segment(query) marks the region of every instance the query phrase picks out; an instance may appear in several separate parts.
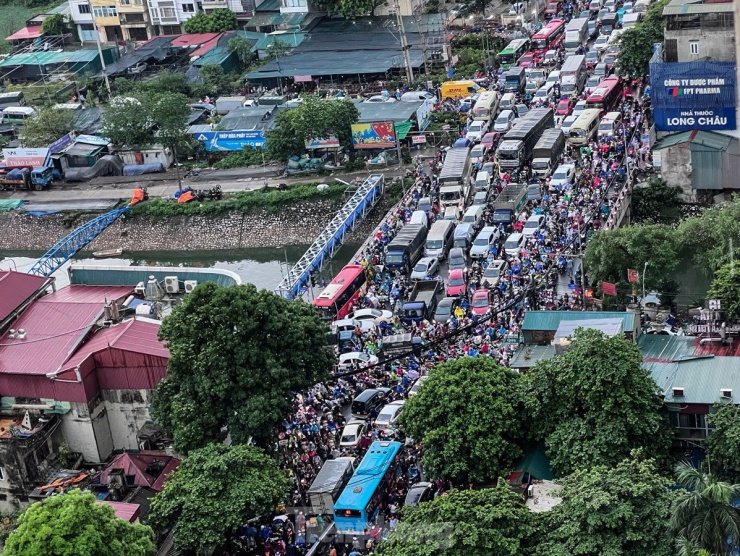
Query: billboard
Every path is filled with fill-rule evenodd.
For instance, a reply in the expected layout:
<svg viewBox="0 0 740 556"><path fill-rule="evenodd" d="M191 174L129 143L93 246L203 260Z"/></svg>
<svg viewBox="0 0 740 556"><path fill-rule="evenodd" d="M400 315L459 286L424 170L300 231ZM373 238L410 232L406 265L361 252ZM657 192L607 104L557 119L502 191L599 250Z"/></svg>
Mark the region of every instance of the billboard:
<svg viewBox="0 0 740 556"><path fill-rule="evenodd" d="M196 140L204 142L206 151L239 151L245 146L258 147L262 147L266 140L263 130L249 130L247 131L198 132L194 134Z"/></svg>
<svg viewBox="0 0 740 556"><path fill-rule="evenodd" d="M424 131L430 123L431 119L431 112L433 111L435 102L431 99L427 99L418 109L416 113L417 119L418 127L420 131Z"/></svg>
<svg viewBox="0 0 740 556"><path fill-rule="evenodd" d="M49 155L49 148L7 148L2 150L6 168L12 168L31 167L35 168L44 166Z"/></svg>
<svg viewBox="0 0 740 556"><path fill-rule="evenodd" d="M727 130L736 129L736 66L734 62L682 62L676 63L654 62L650 64L651 98L654 111L655 126L658 130L671 132L689 130Z"/></svg>
<svg viewBox="0 0 740 556"><path fill-rule="evenodd" d="M334 148L338 148L340 145L340 140L333 135L328 138L324 139L317 139L309 140L305 141L305 145L306 149Z"/></svg>
<svg viewBox="0 0 740 556"><path fill-rule="evenodd" d="M352 141L355 149L384 148L391 148L396 146L396 138L393 122L377 122L373 123L352 124L351 128L352 134Z"/></svg>

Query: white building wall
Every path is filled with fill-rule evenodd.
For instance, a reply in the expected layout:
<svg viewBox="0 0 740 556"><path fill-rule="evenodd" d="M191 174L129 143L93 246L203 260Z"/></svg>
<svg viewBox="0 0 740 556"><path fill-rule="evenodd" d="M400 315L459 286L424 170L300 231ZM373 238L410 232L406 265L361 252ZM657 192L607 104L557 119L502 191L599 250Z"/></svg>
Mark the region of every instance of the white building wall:
<svg viewBox="0 0 740 556"><path fill-rule="evenodd" d="M95 26L91 13L80 13L80 6L85 10L91 8L87 0L69 0L69 14L74 24L76 25L79 36L82 42L96 42L95 34L97 33L102 43L105 42L105 37L101 32L95 30ZM92 30L89 29L92 24Z"/></svg>
<svg viewBox="0 0 740 556"><path fill-rule="evenodd" d="M139 449L137 437L137 433L144 424L151 421L150 408L152 392L148 390L105 390L103 393L113 445L114 449Z"/></svg>
<svg viewBox="0 0 740 556"><path fill-rule="evenodd" d="M62 417L62 431L66 442L71 451L81 453L85 461L95 463L104 461L113 450L113 446L106 408L100 397L90 403L97 403L91 415L87 404L75 402L71 403L71 411Z"/></svg>

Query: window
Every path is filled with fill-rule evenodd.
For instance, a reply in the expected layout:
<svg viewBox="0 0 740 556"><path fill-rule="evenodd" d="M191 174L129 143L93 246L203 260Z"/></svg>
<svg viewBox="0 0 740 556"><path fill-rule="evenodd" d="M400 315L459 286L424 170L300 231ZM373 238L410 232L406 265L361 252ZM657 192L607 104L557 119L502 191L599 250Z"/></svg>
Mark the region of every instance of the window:
<svg viewBox="0 0 740 556"><path fill-rule="evenodd" d="M677 39L665 39L664 48L664 54L665 62L677 62L678 60Z"/></svg>
<svg viewBox="0 0 740 556"><path fill-rule="evenodd" d="M699 43L695 41L690 41L689 44L690 49L690 53L693 55L698 55L699 53Z"/></svg>
<svg viewBox="0 0 740 556"><path fill-rule="evenodd" d="M185 13L194 13L195 11L194 4L190 3L186 4L182 4L182 11Z"/></svg>
<svg viewBox="0 0 740 556"><path fill-rule="evenodd" d="M90 5L86 3L84 4L78 4L78 12L81 14L90 14L91 12Z"/></svg>
<svg viewBox="0 0 740 556"><path fill-rule="evenodd" d="M160 8L162 18L166 18L170 19L176 17L175 9L170 7L162 7L164 8Z"/></svg>
<svg viewBox="0 0 740 556"><path fill-rule="evenodd" d="M117 17L117 11L115 6L97 6L93 8L93 14L95 18L102 17Z"/></svg>
<svg viewBox="0 0 740 556"><path fill-rule="evenodd" d="M128 6L131 4L131 0L119 0L119 1L122 6Z"/></svg>
<svg viewBox="0 0 740 556"><path fill-rule="evenodd" d="M306 7L307 5L307 1L305 0L283 0L283 7L289 8L300 7Z"/></svg>

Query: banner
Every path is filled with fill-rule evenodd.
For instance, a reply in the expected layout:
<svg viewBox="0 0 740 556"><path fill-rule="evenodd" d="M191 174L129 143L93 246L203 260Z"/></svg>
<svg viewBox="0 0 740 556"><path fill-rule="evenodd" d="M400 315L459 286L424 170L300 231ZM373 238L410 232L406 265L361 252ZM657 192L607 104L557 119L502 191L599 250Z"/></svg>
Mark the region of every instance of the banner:
<svg viewBox="0 0 740 556"><path fill-rule="evenodd" d="M72 143L75 139L75 133L76 132L72 131L50 144L48 147L50 153L53 154L60 152L66 147Z"/></svg>
<svg viewBox="0 0 740 556"><path fill-rule="evenodd" d="M424 135L414 135L416 136L412 136L412 144L425 144L426 142L426 136Z"/></svg>
<svg viewBox="0 0 740 556"><path fill-rule="evenodd" d="M382 148L392 148L396 146L396 138L393 122L377 122L375 123L352 124L351 128L352 132L352 141L355 149Z"/></svg>
<svg viewBox="0 0 740 556"><path fill-rule="evenodd" d="M433 99L427 99L417 110L416 114L417 118L418 127L420 131L424 131L428 126L431 121L431 112L433 111L435 103Z"/></svg>
<svg viewBox="0 0 740 556"><path fill-rule="evenodd" d="M44 166L49 155L49 148L17 148L13 149L7 148L2 150L6 168L15 168L30 167L35 168Z"/></svg>
<svg viewBox="0 0 740 556"><path fill-rule="evenodd" d="M606 295L617 296L616 285L613 283L601 282L602 290L602 292Z"/></svg>
<svg viewBox="0 0 740 556"><path fill-rule="evenodd" d="M306 149L332 148L336 148L340 146L339 140L335 136L331 136L326 139L314 139L309 141L305 141L305 145Z"/></svg>
<svg viewBox="0 0 740 556"><path fill-rule="evenodd" d="M628 272L628 281L631 283L637 283L639 279L639 275L637 270L633 269L628 269L627 274Z"/></svg>
<svg viewBox="0 0 740 556"><path fill-rule="evenodd" d="M202 132L193 134L196 140L204 142L206 151L239 151L245 146L258 147L262 147L266 141L263 130L251 130L247 131Z"/></svg>

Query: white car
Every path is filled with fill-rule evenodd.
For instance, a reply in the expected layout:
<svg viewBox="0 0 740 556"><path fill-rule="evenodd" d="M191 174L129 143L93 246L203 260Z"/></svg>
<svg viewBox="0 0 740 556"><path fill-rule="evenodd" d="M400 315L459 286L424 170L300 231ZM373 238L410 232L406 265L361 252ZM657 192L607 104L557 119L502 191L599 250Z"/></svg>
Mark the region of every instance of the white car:
<svg viewBox="0 0 740 556"><path fill-rule="evenodd" d="M376 326L374 322L367 320L357 320L348 318L346 319L338 320L331 323L331 329L332 333L337 334L340 332L350 330L360 329L362 333L370 332L375 330Z"/></svg>
<svg viewBox="0 0 740 556"><path fill-rule="evenodd" d="M473 121L468 127L466 137L467 139L475 142L479 142L488 131L488 121Z"/></svg>
<svg viewBox="0 0 740 556"><path fill-rule="evenodd" d="M398 400L388 404L381 410L376 419L374 424L375 428L385 431L395 426L398 420L402 408L406 400Z"/></svg>
<svg viewBox="0 0 740 556"><path fill-rule="evenodd" d="M365 421L358 419L351 419L344 427L339 444L340 448L352 449L358 447L361 440L367 429L367 425Z"/></svg>
<svg viewBox="0 0 740 556"><path fill-rule="evenodd" d="M544 86L540 88L534 96L533 100L536 101L540 100L544 102L548 100L551 96L553 86L545 84Z"/></svg>
<svg viewBox="0 0 740 556"><path fill-rule="evenodd" d="M494 132L503 133L507 132L512 126L516 116L513 110L503 110L495 120L493 130Z"/></svg>
<svg viewBox="0 0 740 556"><path fill-rule="evenodd" d="M570 182L571 184L575 174L575 164L560 164L551 177L549 184L552 187L560 186Z"/></svg>
<svg viewBox="0 0 740 556"><path fill-rule="evenodd" d="M534 214L527 219L523 228L522 232L525 237L533 236L538 230L544 226L545 220L545 216L540 214Z"/></svg>
<svg viewBox="0 0 740 556"><path fill-rule="evenodd" d="M372 103L396 102L396 99L393 97L381 95L375 95L365 100L365 102Z"/></svg>
<svg viewBox="0 0 740 556"><path fill-rule="evenodd" d="M600 52L606 50L610 37L607 35L600 35L596 40L593 46L594 49Z"/></svg>
<svg viewBox="0 0 740 556"><path fill-rule="evenodd" d="M361 321L366 320L373 322L377 325L383 322L390 322L393 318L393 314L391 311L369 308L364 309L360 309L348 315L348 318Z"/></svg>
<svg viewBox="0 0 740 556"><path fill-rule="evenodd" d="M357 368L365 368L377 364L379 360L378 357L362 352L350 352L339 355L338 369L342 371Z"/></svg>
<svg viewBox="0 0 740 556"><path fill-rule="evenodd" d="M582 112L586 109L586 100L579 100L575 105L573 109L572 115L576 117L580 116Z"/></svg>
<svg viewBox="0 0 740 556"><path fill-rule="evenodd" d="M410 278L413 280L424 280L432 276L438 272L439 268L439 262L437 257L422 257L413 268Z"/></svg>
<svg viewBox="0 0 740 556"><path fill-rule="evenodd" d="M481 144L477 144L471 149L470 153L470 157L471 161L475 161L479 158L483 158L487 154L488 150L488 146Z"/></svg>
<svg viewBox="0 0 740 556"><path fill-rule="evenodd" d="M549 66L557 64L558 60L558 54L557 50L547 50L541 62L542 65Z"/></svg>
<svg viewBox="0 0 740 556"><path fill-rule="evenodd" d="M569 131L574 122L577 120L578 116L574 115L566 117L563 121L561 125L561 129L566 137L569 135Z"/></svg>
<svg viewBox="0 0 740 556"><path fill-rule="evenodd" d="M423 375L418 378L414 383L408 392L408 396L411 397L416 395L421 387L428 377L428 375Z"/></svg>
<svg viewBox="0 0 740 556"><path fill-rule="evenodd" d="M483 259L487 257L491 248L498 240L500 236L500 231L498 227L492 226L485 226L479 233L475 239L471 248L470 253L471 258Z"/></svg>
<svg viewBox="0 0 740 556"><path fill-rule="evenodd" d="M547 78L546 83L551 85L554 86L554 84L560 81L560 70L556 70L549 73Z"/></svg>
<svg viewBox="0 0 740 556"><path fill-rule="evenodd" d="M593 92L598 86L602 79L600 76L596 76L592 75L587 81L585 87L585 92L589 93Z"/></svg>

